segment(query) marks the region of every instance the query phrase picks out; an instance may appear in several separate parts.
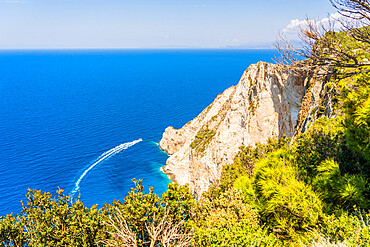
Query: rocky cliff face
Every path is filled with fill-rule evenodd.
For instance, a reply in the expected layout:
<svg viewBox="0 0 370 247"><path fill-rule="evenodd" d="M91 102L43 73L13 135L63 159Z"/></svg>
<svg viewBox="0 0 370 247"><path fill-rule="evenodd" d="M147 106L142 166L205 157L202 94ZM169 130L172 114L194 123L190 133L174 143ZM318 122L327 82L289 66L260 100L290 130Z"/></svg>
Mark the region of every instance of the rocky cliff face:
<svg viewBox="0 0 370 247"><path fill-rule="evenodd" d="M204 110L194 119L178 130L171 127L167 127L159 144L162 149L171 155L167 161L163 171L170 176L171 180L181 185L188 184L194 195L198 197L220 178L223 166L231 162L241 146L253 145L258 142L266 142L269 138L286 136L294 136L299 117L301 126L304 119L303 115L308 113L301 109L301 104L305 94L310 100L306 108L310 108L312 101L317 102L312 97L318 96L315 90L320 90L320 84L316 83L314 76L309 77L306 73L293 72L290 66L285 66L260 62L249 67L242 76L238 84L227 89L216 97L213 103Z"/></svg>

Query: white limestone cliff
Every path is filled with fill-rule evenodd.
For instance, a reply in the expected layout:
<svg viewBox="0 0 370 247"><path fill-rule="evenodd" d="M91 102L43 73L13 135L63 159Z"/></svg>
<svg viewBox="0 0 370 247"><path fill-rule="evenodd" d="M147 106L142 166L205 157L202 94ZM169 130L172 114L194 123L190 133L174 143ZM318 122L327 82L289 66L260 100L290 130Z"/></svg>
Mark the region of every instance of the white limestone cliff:
<svg viewBox="0 0 370 247"><path fill-rule="evenodd" d="M238 152L240 146L253 145L258 142L265 143L269 138L286 136L291 137L295 132L301 107L302 100L309 83L306 73L297 73L292 71L290 66L279 65L260 62L249 66L242 76L238 84L227 89L216 97L213 103L204 110L194 119L178 130L171 127L167 127L159 144L159 146L170 155L163 170L175 182L181 185L188 184L194 195L198 197L220 178L223 166L232 162L234 157Z"/></svg>

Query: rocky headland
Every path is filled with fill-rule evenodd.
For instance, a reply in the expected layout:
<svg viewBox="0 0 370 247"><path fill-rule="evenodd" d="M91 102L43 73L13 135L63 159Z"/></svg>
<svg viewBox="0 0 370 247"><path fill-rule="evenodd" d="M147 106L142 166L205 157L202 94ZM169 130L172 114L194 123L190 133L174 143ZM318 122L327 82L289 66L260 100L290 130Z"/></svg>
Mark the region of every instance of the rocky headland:
<svg viewBox="0 0 370 247"><path fill-rule="evenodd" d="M169 176L172 181L181 185L188 184L191 191L197 197L207 190L211 184L220 179L223 166L232 162L240 147L266 142L269 138L273 138L286 136L291 137L297 133L305 130L306 126L313 121L312 113L325 97L325 77L319 75L326 74L327 68L322 67L319 72L301 68L307 65L303 63L292 66L259 62L249 66L242 76L238 84L227 89L216 97L214 101L195 118L179 129L167 127L159 144L160 148L170 155L162 171ZM330 108L325 110L330 112Z"/></svg>

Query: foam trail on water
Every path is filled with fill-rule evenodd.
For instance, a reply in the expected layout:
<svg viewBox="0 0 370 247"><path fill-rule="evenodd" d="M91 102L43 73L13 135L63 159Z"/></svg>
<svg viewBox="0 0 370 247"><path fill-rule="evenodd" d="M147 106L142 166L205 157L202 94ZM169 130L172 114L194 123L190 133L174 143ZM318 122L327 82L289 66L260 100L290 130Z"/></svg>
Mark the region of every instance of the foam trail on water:
<svg viewBox="0 0 370 247"><path fill-rule="evenodd" d="M141 137L140 139L134 141L121 144L105 152L97 158L97 159L90 167L86 169L76 182L75 185L75 187L71 193L73 195L74 193L78 191L80 183L87 173L97 165L107 159L130 147L142 141Z"/></svg>

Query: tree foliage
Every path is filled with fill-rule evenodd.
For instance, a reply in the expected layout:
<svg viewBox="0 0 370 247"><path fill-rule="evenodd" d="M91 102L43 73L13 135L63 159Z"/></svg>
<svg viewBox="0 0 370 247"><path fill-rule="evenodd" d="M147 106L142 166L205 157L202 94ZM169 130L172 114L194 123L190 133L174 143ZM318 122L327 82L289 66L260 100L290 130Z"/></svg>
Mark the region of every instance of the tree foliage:
<svg viewBox="0 0 370 247"><path fill-rule="evenodd" d="M300 41L298 45L293 45L283 33L279 33L275 46L280 55L274 59L281 64L292 64L295 69L299 71L304 70L311 71L324 65L334 66L338 68L363 68L359 71L347 70L339 70L347 76L351 76L365 72L369 72L368 66L370 65L368 54L370 54L370 11L369 1L355 0L330 0L333 6L342 14L342 18L336 19L328 17L326 22L312 20L308 16L300 28L298 34ZM329 75L338 75L338 70L331 73L329 70ZM303 63L298 61L303 58L308 59ZM328 76L327 71L321 76Z"/></svg>
<svg viewBox="0 0 370 247"><path fill-rule="evenodd" d="M341 93L340 97L343 107L344 117L345 115L344 125L346 128L346 136L349 146L356 152L362 155L370 162L370 81L369 83L370 73L362 73L350 78L343 78L339 77L337 78Z"/></svg>
<svg viewBox="0 0 370 247"><path fill-rule="evenodd" d="M234 188L231 188L217 197L213 198L205 198L199 203L194 220L192 220L194 231L194 244L198 246L272 246L278 243L277 238L267 233L267 229L260 226L257 212L248 204L243 202L244 198L240 192Z"/></svg>
<svg viewBox="0 0 370 247"><path fill-rule="evenodd" d="M0 243L6 246L125 246L157 246L161 244L165 246L187 246L191 241L191 232L187 222L194 204L194 200L187 187L182 187L171 183L168 190L160 197L153 192L153 188L149 188L148 192L144 190L140 180L134 180L135 184L122 203L116 200L111 204L106 203L104 207L98 210L96 205L89 208L84 206L82 202L77 198L77 200L68 195L64 195L62 190L58 190L56 196L36 190L31 190L26 194L27 202L22 204L24 209L16 216L10 215L0 218Z"/></svg>
<svg viewBox="0 0 370 247"><path fill-rule="evenodd" d="M10 246L99 246L98 241L100 238L104 238L104 234L101 229L103 225L102 219L98 213L98 210L95 205L90 208L85 207L82 202L78 199L74 202L71 196L63 195L63 190L58 190L56 197L47 192L43 193L37 190L30 190L26 195L27 199L27 203L22 203L23 210L16 216L8 215L0 221L1 242Z"/></svg>
<svg viewBox="0 0 370 247"><path fill-rule="evenodd" d="M317 194L315 194L311 187L299 179L296 167L291 164L290 155L285 149L274 152L267 157L256 164L252 177L241 177L235 183L235 187L241 189L247 201L252 202L260 214L262 221L269 225L272 230L278 233L283 237L288 239L297 238L297 232L308 232L309 229L314 228L318 225L320 216L322 215L322 203Z"/></svg>
<svg viewBox="0 0 370 247"><path fill-rule="evenodd" d="M136 186L130 190L123 203L115 201L111 204L106 204L102 214L108 215L108 228L106 231L114 238L107 242L112 245L121 245L135 242L135 246L157 246L160 244L167 246L171 243L178 247L184 242L189 242L188 238L191 236L190 229L187 223L194 204L194 200L186 186L182 187L175 184L169 184L168 190L160 197L153 192L153 188L149 186L149 191L145 191L140 180L134 180ZM121 232L122 226L125 231Z"/></svg>

